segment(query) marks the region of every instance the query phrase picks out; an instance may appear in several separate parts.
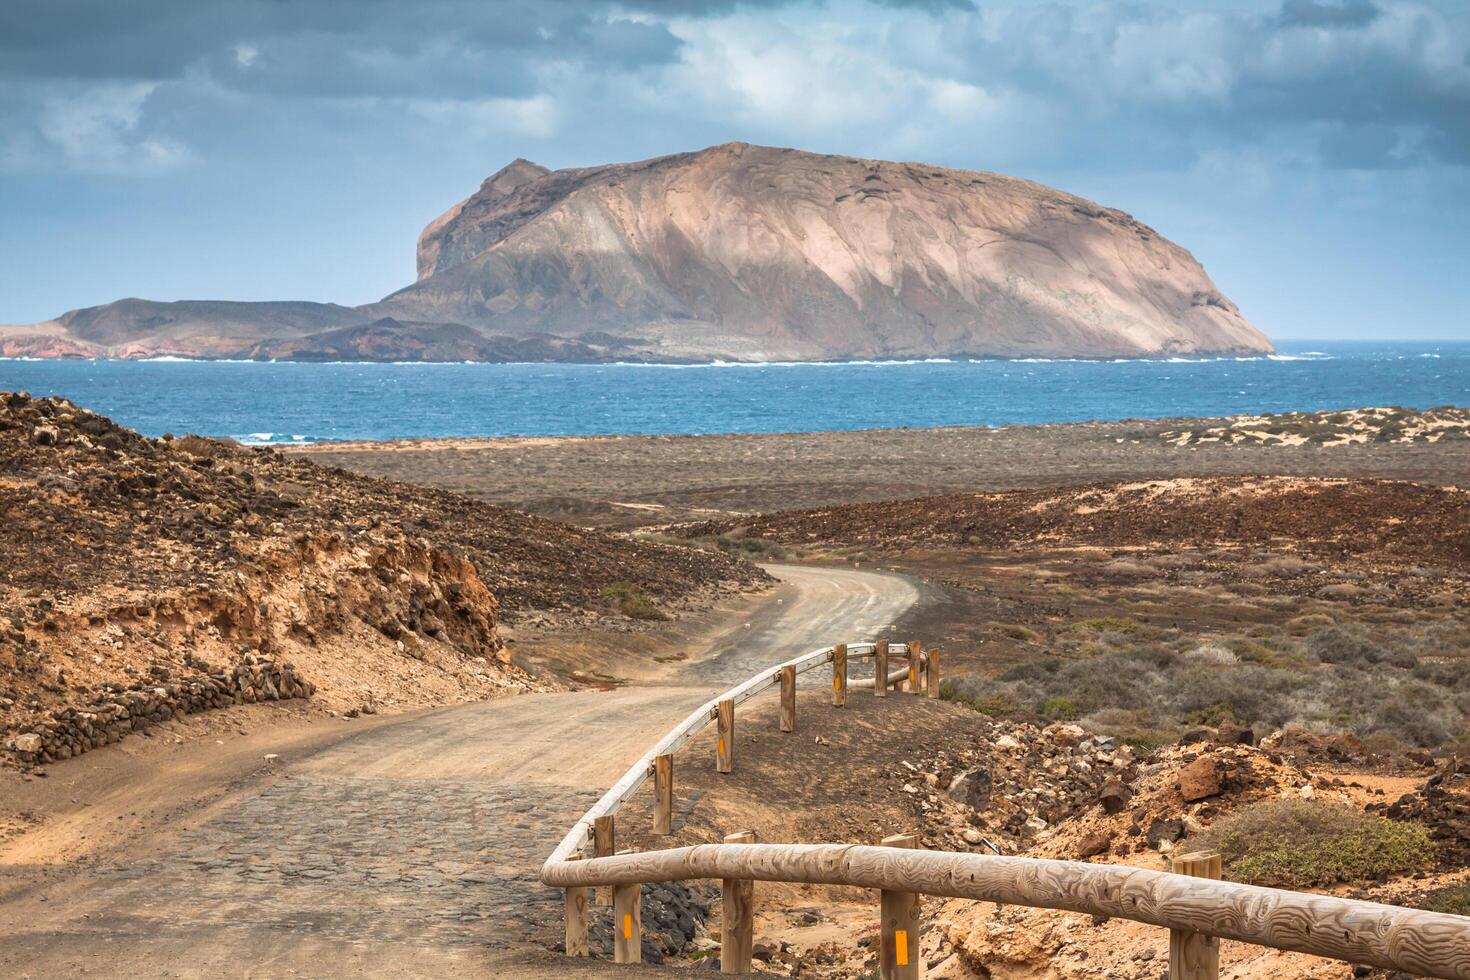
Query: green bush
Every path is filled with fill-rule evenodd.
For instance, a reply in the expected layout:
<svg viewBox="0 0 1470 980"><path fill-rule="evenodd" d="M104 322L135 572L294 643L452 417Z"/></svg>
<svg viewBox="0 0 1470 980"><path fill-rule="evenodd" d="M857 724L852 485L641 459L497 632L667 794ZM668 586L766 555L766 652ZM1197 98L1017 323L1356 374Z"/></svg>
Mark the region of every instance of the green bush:
<svg viewBox="0 0 1470 980"><path fill-rule="evenodd" d="M1230 648L1242 662L1253 663L1272 669L1283 670L1305 671L1310 669L1315 665L1308 656L1298 653L1281 651L1254 640L1240 640L1230 643Z"/></svg>
<svg viewBox="0 0 1470 980"><path fill-rule="evenodd" d="M1015 698L1006 692L986 691L972 691L969 684L961 686L950 680L941 681L940 692L941 699L961 704L983 714L993 717L1006 717L1016 713L1018 705Z"/></svg>
<svg viewBox="0 0 1470 980"><path fill-rule="evenodd" d="M1223 818L1189 845L1191 849L1220 851L1229 879L1260 885L1299 888L1375 879L1424 869L1433 861L1434 847L1426 828L1416 824L1392 821L1364 813L1346 805L1303 799L1258 802Z"/></svg>
<svg viewBox="0 0 1470 980"><path fill-rule="evenodd" d="M1044 680L1050 676L1056 674L1061 665L1061 661L1049 657L1025 661L1008 669L1000 675L999 680L1004 681L1035 681Z"/></svg>
<svg viewBox="0 0 1470 980"><path fill-rule="evenodd" d="M617 582L601 590L601 596L605 599L611 600L621 614L633 619L656 621L663 621L670 618L655 606L651 600L634 584L629 582Z"/></svg>
<svg viewBox="0 0 1470 980"><path fill-rule="evenodd" d="M1430 893L1421 905L1424 909L1435 912L1465 916L1470 916L1470 885L1461 884L1444 887Z"/></svg>
<svg viewBox="0 0 1470 980"><path fill-rule="evenodd" d="M1078 718L1081 712L1075 702L1066 696L1055 695L1046 699L1040 706L1040 713L1049 718L1060 720L1074 720Z"/></svg>

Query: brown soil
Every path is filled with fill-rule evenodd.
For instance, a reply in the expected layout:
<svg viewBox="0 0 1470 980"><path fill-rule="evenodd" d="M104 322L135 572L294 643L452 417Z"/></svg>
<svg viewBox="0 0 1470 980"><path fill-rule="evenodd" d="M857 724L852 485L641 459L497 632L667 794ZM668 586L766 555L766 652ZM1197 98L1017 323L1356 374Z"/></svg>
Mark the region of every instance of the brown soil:
<svg viewBox="0 0 1470 980"><path fill-rule="evenodd" d="M749 435L418 440L389 443L330 443L290 451L372 475L432 485L577 524L631 527L947 493L1185 476L1276 475L1372 477L1470 485L1470 414L1461 408L1422 412L1383 410L1223 419L1172 419L998 428L979 427Z"/></svg>
<svg viewBox="0 0 1470 980"><path fill-rule="evenodd" d="M718 536L734 532L789 544L836 543L880 548L890 554L914 547L995 548L1081 546L1113 549L1259 547L1285 541L1291 551L1341 559L1370 556L1378 560L1470 567L1470 490L1390 481L1275 478L1214 479L1188 478L984 494L960 494L765 515L749 519L706 522L679 529L688 537Z"/></svg>
<svg viewBox="0 0 1470 980"><path fill-rule="evenodd" d="M470 700L543 686L514 666L496 631L502 615L545 624L550 617L627 629L637 625L625 612L654 621L723 592L761 585L765 573L719 554L617 538L509 511L445 492L396 484L199 437L149 440L64 401L0 394L0 542L11 557L0 576L0 735L37 737L7 740L10 760L30 764L66 759L181 713L238 702L310 695L331 711L367 711ZM237 682L242 665L257 676Z"/></svg>

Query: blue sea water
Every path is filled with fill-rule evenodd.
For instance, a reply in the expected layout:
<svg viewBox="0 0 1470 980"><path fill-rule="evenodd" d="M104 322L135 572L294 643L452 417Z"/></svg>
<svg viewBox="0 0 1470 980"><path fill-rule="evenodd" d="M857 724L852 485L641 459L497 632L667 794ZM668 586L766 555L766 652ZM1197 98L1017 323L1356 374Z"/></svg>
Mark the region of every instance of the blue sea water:
<svg viewBox="0 0 1470 980"><path fill-rule="evenodd" d="M36 395L58 394L149 435L194 432L258 443L496 435L679 434L1018 424L1335 409L1376 405L1470 405L1470 343L1337 343L1280 344L1280 352L1270 357L1115 361L1025 360L738 365L342 364L160 361L0 361L0 390L27 390Z"/></svg>

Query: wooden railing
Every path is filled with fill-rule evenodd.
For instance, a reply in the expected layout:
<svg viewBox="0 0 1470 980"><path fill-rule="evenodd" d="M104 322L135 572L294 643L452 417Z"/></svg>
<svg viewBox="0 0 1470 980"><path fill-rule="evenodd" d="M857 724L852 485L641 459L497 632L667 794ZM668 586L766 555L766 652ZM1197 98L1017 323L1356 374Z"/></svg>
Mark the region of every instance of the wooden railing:
<svg viewBox="0 0 1470 980"><path fill-rule="evenodd" d="M898 648L904 667L890 671L890 644L882 641L825 648L776 666L703 705L663 738L576 823L541 869L542 882L566 890L566 952L574 956L587 956L587 889L607 885L614 914L614 959L621 963L641 960L639 897L642 883L720 878L724 897L721 967L723 973L748 972L752 944L751 881L859 886L880 890L880 973L885 979L922 977L917 896L962 898L1130 919L1171 930L1170 980L1211 980L1218 976L1218 939L1228 939L1431 977L1470 980L1470 918L1335 897L1219 881L1218 857L1189 854L1175 859L1175 874L1126 866L922 850L912 835L888 837L881 846L755 843L750 832L729 836L724 843L615 855L614 814L650 776L655 779L655 833L671 832L673 753L712 722L718 725L716 766L725 773L734 767L734 707L772 687L781 686L780 730L795 731L797 674L831 664L833 705L846 703L850 659L874 659L874 676L851 684L885 697L893 685L936 698L939 692L939 655L914 643Z"/></svg>

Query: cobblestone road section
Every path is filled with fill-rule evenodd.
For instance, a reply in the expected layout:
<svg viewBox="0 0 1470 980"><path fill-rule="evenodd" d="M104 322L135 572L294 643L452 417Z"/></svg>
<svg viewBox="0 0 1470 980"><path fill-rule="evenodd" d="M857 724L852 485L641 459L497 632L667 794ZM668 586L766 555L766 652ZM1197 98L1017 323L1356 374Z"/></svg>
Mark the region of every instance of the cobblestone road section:
<svg viewBox="0 0 1470 980"><path fill-rule="evenodd" d="M490 964L529 949L552 950L561 939L562 894L539 883L538 870L564 832L650 743L713 693L747 676L760 648L770 664L843 635L868 635L904 610L916 596L912 584L895 577L840 570L786 569L796 588L713 645L683 685L529 695L441 709L369 729L249 783L178 826L159 826L147 845L87 866L52 869L0 866L0 976L201 976L486 975ZM645 918L688 933L700 898L648 889ZM519 967L504 975L558 976ZM594 922L594 941L607 930Z"/></svg>

